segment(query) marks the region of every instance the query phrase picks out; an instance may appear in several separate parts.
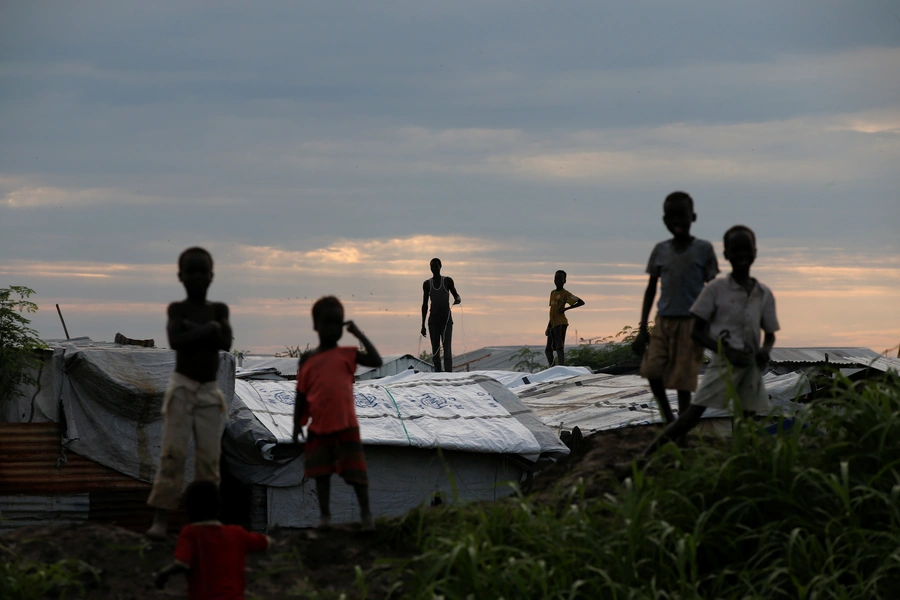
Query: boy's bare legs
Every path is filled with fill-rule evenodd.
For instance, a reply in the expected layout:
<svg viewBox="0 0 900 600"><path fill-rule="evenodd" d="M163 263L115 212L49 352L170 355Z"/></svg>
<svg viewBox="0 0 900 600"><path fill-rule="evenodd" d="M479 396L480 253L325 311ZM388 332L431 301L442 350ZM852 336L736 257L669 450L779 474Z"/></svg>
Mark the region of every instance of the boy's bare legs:
<svg viewBox="0 0 900 600"><path fill-rule="evenodd" d="M331 526L330 501L330 474L321 476L315 478L317 494L320 508L320 513L319 528L325 528Z"/></svg>
<svg viewBox="0 0 900 600"><path fill-rule="evenodd" d="M691 404L691 391L687 390L678 390L678 395L679 417L687 412ZM687 433L678 438L676 442L679 446L683 448L687 446Z"/></svg>
<svg viewBox="0 0 900 600"><path fill-rule="evenodd" d="M649 379L648 382L652 392L657 401L659 408L666 423L669 424L676 421L671 409L662 379Z"/></svg>
<svg viewBox="0 0 900 600"><path fill-rule="evenodd" d="M447 323L441 337L441 343L443 351L443 365L444 371L449 373L453 371L452 366L452 354L451 349L453 325L452 323Z"/></svg>
<svg viewBox="0 0 900 600"><path fill-rule="evenodd" d="M557 356L558 360L557 364L561 366L565 366L564 349L558 349L557 352Z"/></svg>
<svg viewBox="0 0 900 600"><path fill-rule="evenodd" d="M548 349L546 350L545 351L545 355L547 359L548 363L548 368L553 366L554 364L554 354L553 350L549 349Z"/></svg>
<svg viewBox="0 0 900 600"><path fill-rule="evenodd" d="M374 520L370 508L368 490L368 486L359 484L353 484L353 487L357 496L360 508L362 528L368 531L374 530Z"/></svg>
<svg viewBox="0 0 900 600"><path fill-rule="evenodd" d="M156 540L165 540L167 533L167 515L168 511L164 509L158 508L155 513L153 521L150 528L145 533L146 537Z"/></svg>
<svg viewBox="0 0 900 600"><path fill-rule="evenodd" d="M706 407L697 405L690 405L688 409L681 414L677 420L669 424L662 434L648 446L642 454L642 458L646 458L665 444L677 440L686 434L698 424L702 416L705 411Z"/></svg>

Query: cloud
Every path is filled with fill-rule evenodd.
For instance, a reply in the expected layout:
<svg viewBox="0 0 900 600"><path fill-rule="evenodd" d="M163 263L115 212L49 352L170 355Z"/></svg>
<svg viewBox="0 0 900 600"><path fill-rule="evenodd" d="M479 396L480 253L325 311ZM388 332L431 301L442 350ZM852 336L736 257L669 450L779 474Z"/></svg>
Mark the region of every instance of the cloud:
<svg viewBox="0 0 900 600"><path fill-rule="evenodd" d="M554 263L548 264L541 248L523 254L517 246L471 237L414 236L409 238L342 240L301 252L269 247L231 246L215 247L216 277L209 296L226 301L231 307L238 345L243 349L276 351L286 346L316 342L308 324L310 306L315 298L327 293L337 295L385 353L409 353L418 342L422 281L429 276L427 268L433 246L457 248L457 255L447 254L444 271L455 278L464 303L455 310L467 349L502 343L541 344ZM900 281L900 258L886 250L873 257L838 248L822 251L773 247L754 265L754 274L774 291L782 328L778 336L780 345L826 345L836 343L886 348L893 344L890 323L893 318L897 285ZM164 339L165 303L184 296L172 264L89 263L72 261L0 262L0 275L32 281L41 310L34 321L42 335L58 338L54 304L60 302L71 330L99 339L110 339L117 330L133 337ZM586 300L586 306L571 313L572 331L585 338L612 334L637 320L647 277L642 264L594 261L592 256L604 254L599 245L565 266L570 272L568 288Z"/></svg>

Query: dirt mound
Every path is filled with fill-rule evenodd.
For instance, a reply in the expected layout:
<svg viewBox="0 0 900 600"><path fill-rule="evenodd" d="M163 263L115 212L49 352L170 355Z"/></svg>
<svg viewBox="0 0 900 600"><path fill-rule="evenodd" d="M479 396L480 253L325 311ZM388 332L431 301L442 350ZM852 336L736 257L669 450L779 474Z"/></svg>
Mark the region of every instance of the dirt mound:
<svg viewBox="0 0 900 600"><path fill-rule="evenodd" d="M140 600L164 597L187 597L184 577L172 577L163 593L153 588L153 573L172 561L176 536L164 542L151 542L139 534L114 526L95 524L62 524L21 528L0 537L0 550L22 568L30 562L49 564L67 561L87 591L86 599ZM346 592L350 598L357 596L355 568L369 569L377 558L403 556L402 549L385 547L377 533L362 532L358 527L338 526L328 531L272 532L273 544L268 552L247 556L247 598L278 598L315 592ZM383 590L370 586L370 596L383 596ZM79 597L70 590L66 597ZM60 597L59 591L46 597Z"/></svg>
<svg viewBox="0 0 900 600"><path fill-rule="evenodd" d="M583 439L581 444L567 457L537 475L529 492L534 500L540 502L550 502L557 498L560 492L575 486L581 480L584 486L585 497L594 497L613 492L619 484L614 475L613 464L629 461L641 453L660 432L660 428L652 426L640 426L601 431Z"/></svg>
<svg viewBox="0 0 900 600"><path fill-rule="evenodd" d="M151 542L140 534L110 525L85 523L26 527L0 536L0 551L22 567L32 561L38 564L53 564L64 560L87 590L86 599L133 600L187 596L184 577L172 577L163 593L153 588L153 573L172 561L176 536L164 542ZM348 598L358 597L355 566L369 570L377 560L409 557L413 550L388 543L377 533L367 533L354 526L337 526L325 532L312 530L271 532L274 542L269 552L249 556L247 562L247 598L276 598L325 592L346 593ZM619 429L601 432L584 439L569 457L538 474L529 493L538 502L552 502L559 498L559 490L569 488L582 479L586 496L598 496L615 490L619 483L613 475L612 464L633 459L659 433L659 428L649 426ZM389 581L369 582L369 598L383 597ZM59 597L58 592L47 597Z"/></svg>

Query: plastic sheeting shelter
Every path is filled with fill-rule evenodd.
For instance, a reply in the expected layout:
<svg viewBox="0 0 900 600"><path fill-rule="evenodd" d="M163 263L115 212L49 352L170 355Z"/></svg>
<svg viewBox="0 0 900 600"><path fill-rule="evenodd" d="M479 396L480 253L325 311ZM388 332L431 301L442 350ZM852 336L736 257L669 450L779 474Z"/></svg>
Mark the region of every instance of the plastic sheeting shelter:
<svg viewBox="0 0 900 600"><path fill-rule="evenodd" d="M67 341L51 341L38 374L38 385L23 388L23 396L3 406L0 413L0 419L6 422L60 422L64 448L138 480L152 482L160 450L163 422L161 411L163 395L175 363L175 351L93 342L86 338ZM232 398L234 385L234 358L226 353L220 353L218 384L226 399ZM192 468L192 457L188 458L188 474Z"/></svg>
<svg viewBox="0 0 900 600"><path fill-rule="evenodd" d="M577 426L586 434L598 431L636 425L647 425L662 422L658 406L646 380L636 375L619 375L596 374L574 377L558 381L541 382L529 387L515 388L519 398L541 418L545 425L559 431L570 430ZM807 377L799 372L783 375L768 374L763 378L774 411L780 411L787 415L793 415L799 407L794 401L798 394L807 394L810 389ZM727 410L708 409L704 414L702 421L729 419ZM668 390L667 395L673 410L677 413L677 392Z"/></svg>
<svg viewBox="0 0 900 600"><path fill-rule="evenodd" d="M370 499L375 516L398 516L440 494L445 502L494 499L512 493L506 482L515 482L543 460L565 456L569 449L509 390L493 378L477 373L421 373L404 376L390 383L357 383L354 387L354 399L370 477ZM302 527L314 525L319 518L314 482L303 478L303 456L280 458L290 452L295 393L293 382L238 380L226 435L225 455L232 473L245 482L267 485L268 526ZM336 522L359 519L356 502L350 486L332 484L332 515Z"/></svg>

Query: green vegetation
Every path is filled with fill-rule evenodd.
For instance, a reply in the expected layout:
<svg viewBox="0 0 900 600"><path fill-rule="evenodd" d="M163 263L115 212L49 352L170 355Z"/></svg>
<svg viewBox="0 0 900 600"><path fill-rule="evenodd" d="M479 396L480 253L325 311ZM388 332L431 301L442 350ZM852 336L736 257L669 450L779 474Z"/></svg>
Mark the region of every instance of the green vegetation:
<svg viewBox="0 0 900 600"><path fill-rule="evenodd" d="M0 597L9 600L36 600L44 598L74 598L83 597L88 588L98 586L100 579L100 571L80 560L66 559L49 564L23 560L10 549L0 545Z"/></svg>
<svg viewBox="0 0 900 600"><path fill-rule="evenodd" d="M619 494L587 498L582 485L559 491L558 504L538 504L522 497L494 504L448 506L439 511L421 509L381 528L387 537L415 545L415 557L395 564L394 598L778 598L900 598L900 378L893 374L881 381L853 385L847 379L836 382L832 398L807 405L789 428L776 435L763 434L753 420L737 421L732 444L704 445L684 452L671 444L619 486Z"/></svg>
<svg viewBox="0 0 900 600"><path fill-rule="evenodd" d="M543 353L531 350L528 346L524 346L510 357L510 362L516 361L513 368L516 371L532 373L542 370L545 366L545 358Z"/></svg>
<svg viewBox="0 0 900 600"><path fill-rule="evenodd" d="M20 386L36 384L35 373L41 365L41 359L36 351L47 347L30 326L30 321L24 314L38 311L38 306L27 299L36 292L29 288L21 286L12 286L0 289L0 366L0 403L21 396Z"/></svg>
<svg viewBox="0 0 900 600"><path fill-rule="evenodd" d="M640 359L634 353L631 347L639 330L630 326L624 326L622 330L613 336L604 337L591 344L582 344L571 349L567 349L565 355L567 366L585 366L595 371L607 367L626 361Z"/></svg>

